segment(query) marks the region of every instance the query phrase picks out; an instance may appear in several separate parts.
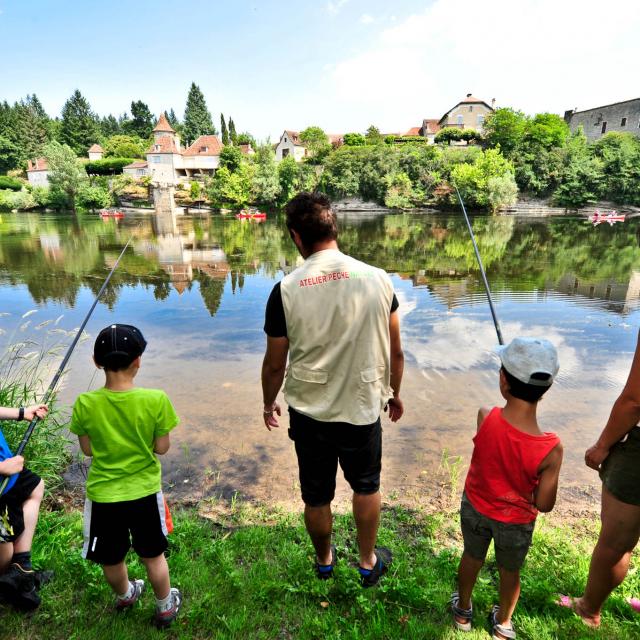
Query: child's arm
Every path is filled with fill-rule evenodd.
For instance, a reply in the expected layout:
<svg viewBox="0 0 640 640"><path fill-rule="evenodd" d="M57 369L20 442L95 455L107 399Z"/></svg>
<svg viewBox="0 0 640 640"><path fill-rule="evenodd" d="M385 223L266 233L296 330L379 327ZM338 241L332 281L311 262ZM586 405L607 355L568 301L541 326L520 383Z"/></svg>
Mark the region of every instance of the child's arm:
<svg viewBox="0 0 640 640"><path fill-rule="evenodd" d="M165 434L165 435L155 438L154 445L154 452L160 455L165 454L170 448L170 438L169 434Z"/></svg>
<svg viewBox="0 0 640 640"><path fill-rule="evenodd" d="M78 438L80 447L82 451L86 456L91 457L92 455L92 450L89 435L79 435Z"/></svg>
<svg viewBox="0 0 640 640"><path fill-rule="evenodd" d="M26 407L24 409L23 420L31 421L36 415L41 419L47 416L48 406L44 404L39 404ZM18 408L0 407L0 420L16 420L20 419Z"/></svg>
<svg viewBox="0 0 640 640"><path fill-rule="evenodd" d="M0 463L0 475L5 476L11 476L22 471L24 467L24 460L23 456L13 456L15 457L8 458L1 462Z"/></svg>
<svg viewBox="0 0 640 640"><path fill-rule="evenodd" d="M491 408L484 406L479 408L477 416L477 430L478 432L482 424L491 411Z"/></svg>
<svg viewBox="0 0 640 640"><path fill-rule="evenodd" d="M539 483L534 493L534 502L537 509L541 512L550 512L554 507L556 500L558 486L559 474L563 457L563 448L561 443L558 443L544 459L541 464L539 470Z"/></svg>

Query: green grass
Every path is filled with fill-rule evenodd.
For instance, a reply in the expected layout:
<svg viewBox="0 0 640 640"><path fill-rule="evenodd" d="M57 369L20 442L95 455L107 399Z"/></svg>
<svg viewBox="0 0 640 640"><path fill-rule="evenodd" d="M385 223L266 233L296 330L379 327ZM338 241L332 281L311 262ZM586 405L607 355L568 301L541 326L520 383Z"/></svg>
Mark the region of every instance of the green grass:
<svg viewBox="0 0 640 640"><path fill-rule="evenodd" d="M447 603L454 584L461 544L455 515L429 515L392 507L383 512L379 542L394 549L394 566L377 589L362 590L356 576L355 532L351 516L337 516L334 535L340 557L335 579L319 582L312 570L313 554L299 513L269 512L236 504L230 513L214 504L215 519L205 519L192 510L174 513L176 528L172 535L169 557L173 585L181 588L185 597L183 614L171 630L160 632L150 626L154 603L152 593L147 591L140 606L124 614L113 614L113 598L98 568L81 557L81 513L43 512L33 552L37 565L55 569L56 578L42 590L43 606L30 618L1 608L2 622L0 637L18 640L94 639L143 640L154 638L283 639L463 638L472 640L489 637L485 618L497 597L497 571L490 557L474 593L477 629L468 635L453 631ZM584 584L595 532L594 524L560 528L540 524L523 576L522 596L514 620L519 637L539 640L588 638L627 639L640 638L640 616L631 612L624 602L624 596L640 593L640 579L633 569L623 587L612 595L605 609L601 631L591 632L569 612L553 605L557 592L579 594ZM143 569L133 554L130 559L130 575L143 576Z"/></svg>

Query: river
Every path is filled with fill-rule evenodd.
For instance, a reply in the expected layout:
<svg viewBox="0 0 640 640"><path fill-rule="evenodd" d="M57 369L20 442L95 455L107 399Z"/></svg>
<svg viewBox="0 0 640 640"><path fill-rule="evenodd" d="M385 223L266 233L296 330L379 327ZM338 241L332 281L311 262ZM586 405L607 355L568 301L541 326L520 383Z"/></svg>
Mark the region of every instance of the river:
<svg viewBox="0 0 640 640"><path fill-rule="evenodd" d="M89 339L79 343L59 396L69 406L77 394L102 383L91 361L93 336L112 321L139 325L149 343L137 381L141 385L166 389L182 420L164 464L167 491L179 498L240 497L286 505L299 500L295 458L283 416L281 429L268 433L261 421L260 365L265 343L262 327L265 302L274 283L300 263L281 216L270 216L264 223L219 216L156 217L150 214L107 220L88 214L77 218L61 214L2 214L0 234L0 353L12 342L29 339L50 345L71 340L64 332L78 326L119 251L132 234L132 243L88 326ZM412 504L445 499L450 479L463 479L469 459L478 406L500 402L495 334L467 231L459 215L387 214L378 217L340 217L340 245L344 251L390 272L400 304L406 368L402 394L407 413L396 425L384 418L383 491L386 497ZM559 347L561 374L540 405L540 422L545 429L557 431L566 445L559 501L569 508L576 503L593 503L598 493L598 476L583 465L583 453L599 432L627 375L637 336L640 283L639 222L593 227L582 219L560 218L534 219L477 216L472 221L506 339L522 334L546 336ZM338 484L339 501L349 496L343 479Z"/></svg>

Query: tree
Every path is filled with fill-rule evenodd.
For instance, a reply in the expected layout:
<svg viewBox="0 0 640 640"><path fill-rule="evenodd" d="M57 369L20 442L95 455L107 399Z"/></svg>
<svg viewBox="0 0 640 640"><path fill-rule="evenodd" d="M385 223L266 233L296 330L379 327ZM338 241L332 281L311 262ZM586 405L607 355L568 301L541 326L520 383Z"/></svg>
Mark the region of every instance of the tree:
<svg viewBox="0 0 640 640"><path fill-rule="evenodd" d="M488 179L487 184L487 201L493 214L498 212L502 207L512 205L517 202L518 192L518 188L513 174L508 172L501 176L493 176Z"/></svg>
<svg viewBox="0 0 640 640"><path fill-rule="evenodd" d="M15 103L13 109L12 130L5 135L18 147L21 163L25 164L28 159L32 159L40 155L49 135L49 120L37 97L28 95L25 100Z"/></svg>
<svg viewBox="0 0 640 640"><path fill-rule="evenodd" d="M228 145L230 140L229 134L225 120L224 116L221 112L220 116L221 122L221 133L222 141L223 145Z"/></svg>
<svg viewBox="0 0 640 640"><path fill-rule="evenodd" d="M255 139L252 135L247 132L243 132L239 134L236 134L236 138L233 144L240 145L247 144L251 145L254 149L258 146Z"/></svg>
<svg viewBox="0 0 640 640"><path fill-rule="evenodd" d="M145 146L144 141L137 137L125 135L113 135L103 145L105 158L113 157L122 158L143 158L145 154Z"/></svg>
<svg viewBox="0 0 640 640"><path fill-rule="evenodd" d="M366 137L359 133L346 133L344 136L344 144L347 146L364 146L367 142L365 138Z"/></svg>
<svg viewBox="0 0 640 640"><path fill-rule="evenodd" d="M282 160L278 165L278 179L280 187L280 202L288 202L295 194L297 192L299 168L297 163L292 156L289 156L282 159Z"/></svg>
<svg viewBox="0 0 640 640"><path fill-rule="evenodd" d="M236 129L233 119L229 118L228 126L230 139L233 144L236 144L237 140L237 136Z"/></svg>
<svg viewBox="0 0 640 640"><path fill-rule="evenodd" d="M438 131L434 138L434 142L439 144L441 143L445 144L449 144L453 141L459 141L463 139L463 130L457 127L444 127Z"/></svg>
<svg viewBox="0 0 640 640"><path fill-rule="evenodd" d="M100 131L103 137L106 138L121 134L122 132L118 119L111 114L107 115L109 116L104 116L100 122Z"/></svg>
<svg viewBox="0 0 640 640"><path fill-rule="evenodd" d="M173 109L173 108L168 112L165 109L165 116L167 119L172 128L176 129L179 125L180 124L178 119Z"/></svg>
<svg viewBox="0 0 640 640"><path fill-rule="evenodd" d="M328 154L331 150L331 145L325 132L319 126L312 126L308 127L300 133L300 140L306 147L310 157L315 162L321 162Z"/></svg>
<svg viewBox="0 0 640 640"><path fill-rule="evenodd" d="M79 206L85 209L91 209L92 211L98 208L104 208L109 206L113 203L108 189L97 185L92 185L87 182L82 182L79 187L77 197L77 201Z"/></svg>
<svg viewBox="0 0 640 640"><path fill-rule="evenodd" d="M384 141L384 139L378 128L373 125L370 125L365 134L366 143L372 145L377 144L382 144Z"/></svg>
<svg viewBox="0 0 640 640"><path fill-rule="evenodd" d="M77 88L62 108L62 122L60 132L61 142L69 146L78 156L86 154L90 146L98 140L99 132L96 115L92 112L88 102Z"/></svg>
<svg viewBox="0 0 640 640"><path fill-rule="evenodd" d="M596 158L601 159L605 183L605 197L619 203L626 203L634 205L640 205L640 139L629 133L610 132L598 140L593 146L593 152Z"/></svg>
<svg viewBox="0 0 640 640"><path fill-rule="evenodd" d="M222 167L217 170L207 187L207 194L209 199L212 204L219 206L226 204L239 207L245 206L251 200L252 168L248 163L243 163L236 172L232 172L226 167Z"/></svg>
<svg viewBox="0 0 640 640"><path fill-rule="evenodd" d="M82 185L87 182L87 175L72 149L67 145L52 141L45 146L44 153L49 169L49 174L48 178L50 187L51 199L75 211L77 195Z"/></svg>
<svg viewBox="0 0 640 640"><path fill-rule="evenodd" d="M6 137L0 135L0 173L4 173L19 166L20 160L20 153L18 147Z"/></svg>
<svg viewBox="0 0 640 640"><path fill-rule="evenodd" d="M220 167L227 168L230 172L234 172L238 170L243 162L243 155L239 148L235 146L225 146L220 153Z"/></svg>
<svg viewBox="0 0 640 640"><path fill-rule="evenodd" d="M512 157L516 151L520 143L525 130L527 118L523 112L504 107L497 109L492 113L487 116L483 124L484 137L488 146L493 147L499 146L503 154L508 158Z"/></svg>
<svg viewBox="0 0 640 640"><path fill-rule="evenodd" d="M392 208L410 208L413 204L413 193L411 181L405 173L400 172L387 176L387 192L384 201L385 206Z"/></svg>
<svg viewBox="0 0 640 640"><path fill-rule="evenodd" d="M569 208L575 208L584 206L590 202L596 201L600 197L603 186L603 165L601 160L593 156L587 142L586 137L581 127L569 138L562 155L562 166L559 178L559 185L554 192L553 199L557 204Z"/></svg>
<svg viewBox="0 0 640 640"><path fill-rule="evenodd" d="M154 126L154 117L147 104L139 100L131 102L131 109L132 119L127 122L126 130L130 135L134 135L140 138L145 139L151 136Z"/></svg>
<svg viewBox="0 0 640 640"><path fill-rule="evenodd" d="M258 147L254 160L255 164L255 172L253 178L253 196L254 202L269 204L275 203L280 193L280 186L278 170L273 151L270 145L266 144Z"/></svg>
<svg viewBox="0 0 640 640"><path fill-rule="evenodd" d="M194 83L192 83L188 94L184 120L184 135L187 142L192 143L201 135L216 135L217 131L212 122L211 114L207 108L206 101L199 87Z"/></svg>

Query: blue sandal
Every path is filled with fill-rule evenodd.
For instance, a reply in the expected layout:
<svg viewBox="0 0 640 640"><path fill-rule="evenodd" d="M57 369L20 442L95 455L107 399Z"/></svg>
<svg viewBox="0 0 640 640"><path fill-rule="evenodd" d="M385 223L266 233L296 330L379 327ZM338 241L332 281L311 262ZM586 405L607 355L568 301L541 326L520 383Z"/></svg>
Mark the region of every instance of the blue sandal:
<svg viewBox="0 0 640 640"><path fill-rule="evenodd" d="M331 554L332 560L331 564L327 565L323 565L317 562L317 558L316 557L315 567L316 573L319 579L325 580L333 577L333 570L336 564L337 558L337 553L335 545L331 545Z"/></svg>

